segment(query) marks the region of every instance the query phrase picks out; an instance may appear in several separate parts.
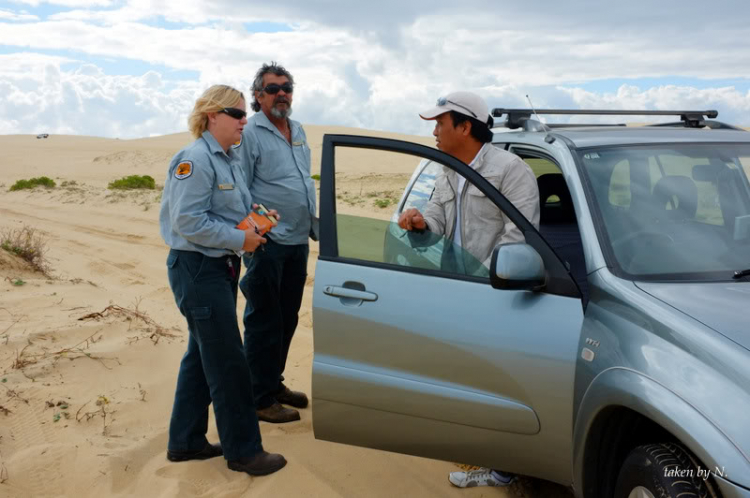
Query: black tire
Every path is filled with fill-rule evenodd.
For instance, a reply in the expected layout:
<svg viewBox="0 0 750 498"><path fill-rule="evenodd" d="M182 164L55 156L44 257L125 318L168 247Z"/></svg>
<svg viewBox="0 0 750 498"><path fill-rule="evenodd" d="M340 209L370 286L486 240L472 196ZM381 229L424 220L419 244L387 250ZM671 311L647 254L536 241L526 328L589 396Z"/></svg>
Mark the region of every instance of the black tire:
<svg viewBox="0 0 750 498"><path fill-rule="evenodd" d="M628 498L631 492L640 487L648 491L656 498L719 498L720 496L711 477L704 479L704 474L707 469L699 463L693 455L679 444L667 443L640 446L631 451L625 460L618 477L615 489L615 498ZM697 474L700 468L701 474Z"/></svg>

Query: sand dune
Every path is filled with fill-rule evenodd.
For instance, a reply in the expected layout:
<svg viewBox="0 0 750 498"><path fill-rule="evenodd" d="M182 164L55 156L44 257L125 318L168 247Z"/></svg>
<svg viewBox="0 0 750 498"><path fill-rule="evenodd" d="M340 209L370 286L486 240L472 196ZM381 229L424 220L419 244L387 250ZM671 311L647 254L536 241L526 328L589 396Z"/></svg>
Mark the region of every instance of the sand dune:
<svg viewBox="0 0 750 498"><path fill-rule="evenodd" d="M460 490L449 486L446 473L458 469L453 464L317 441L313 438L311 409L302 410L302 421L279 426L261 423L265 448L285 454L290 465L270 477L254 478L228 470L222 459L175 464L166 461L167 430L178 366L185 347L186 327L168 287L164 262L167 250L158 232L159 191L120 193L106 189L108 182L130 174L151 175L162 185L170 157L191 139L186 133L131 141L55 135L41 141L32 136L0 136L0 230L29 226L44 232L49 245L50 278L35 272L16 258L0 250L0 483L0 497L66 496L426 496L511 496L519 490L484 489ZM377 165L355 152L342 172L354 189L383 192L401 188L416 163L412 156ZM318 246L313 244L309 266L309 282L288 367L288 384L310 393L312 357L311 291ZM323 133L372 134L433 144L433 139L331 127L306 126L313 153L313 170L319 171L321 143ZM16 180L38 176L55 178L57 189L7 192ZM351 204L352 212L377 210L370 204ZM558 492L544 486L532 496L554 496ZM219 440L212 420L208 439ZM389 208L379 214L388 217Z"/></svg>

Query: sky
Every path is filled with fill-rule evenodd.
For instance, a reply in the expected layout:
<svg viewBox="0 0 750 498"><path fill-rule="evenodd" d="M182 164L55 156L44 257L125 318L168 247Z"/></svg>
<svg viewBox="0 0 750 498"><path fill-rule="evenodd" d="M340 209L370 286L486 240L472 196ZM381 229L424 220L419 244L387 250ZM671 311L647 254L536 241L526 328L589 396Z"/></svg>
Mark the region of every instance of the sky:
<svg viewBox="0 0 750 498"><path fill-rule="evenodd" d="M475 91L492 107L529 107L528 95L536 108L679 109L717 109L721 121L750 127L750 0L678 0L609 2L598 0L513 2L504 0L380 0L376 1L290 0L279 2L205 0L0 0L0 134L74 134L128 139L183 132L196 98L213 83L230 84L247 94L255 73L263 62L278 61L295 76L293 118L305 124L337 125L429 136L433 125L418 118L418 112L433 106L438 97L457 90ZM594 122L605 118L552 118L548 121Z"/></svg>

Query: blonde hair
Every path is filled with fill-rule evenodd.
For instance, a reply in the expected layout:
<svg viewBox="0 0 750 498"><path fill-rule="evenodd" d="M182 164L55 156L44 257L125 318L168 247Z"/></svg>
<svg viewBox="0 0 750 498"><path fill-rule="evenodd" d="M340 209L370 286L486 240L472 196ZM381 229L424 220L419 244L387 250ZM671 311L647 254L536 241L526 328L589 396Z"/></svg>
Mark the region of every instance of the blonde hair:
<svg viewBox="0 0 750 498"><path fill-rule="evenodd" d="M199 138L208 127L208 118L207 113L212 112L216 112L224 108L236 106L241 99L244 99L244 95L239 91L232 87L225 85L213 85L206 90L197 100L193 110L188 119L188 128L194 138Z"/></svg>

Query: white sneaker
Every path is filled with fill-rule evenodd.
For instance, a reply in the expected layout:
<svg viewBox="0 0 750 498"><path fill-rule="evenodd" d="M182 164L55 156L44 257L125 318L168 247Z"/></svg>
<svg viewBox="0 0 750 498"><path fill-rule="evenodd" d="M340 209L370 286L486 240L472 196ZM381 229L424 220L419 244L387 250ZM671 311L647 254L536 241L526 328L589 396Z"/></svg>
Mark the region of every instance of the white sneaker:
<svg viewBox="0 0 750 498"><path fill-rule="evenodd" d="M450 483L459 488L465 488L481 486L501 487L510 485L516 478L515 474L506 473L486 468L468 472L454 472L450 473L449 478Z"/></svg>

